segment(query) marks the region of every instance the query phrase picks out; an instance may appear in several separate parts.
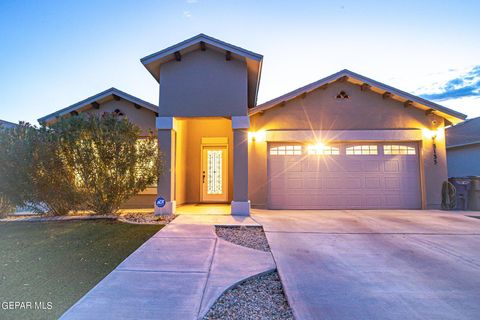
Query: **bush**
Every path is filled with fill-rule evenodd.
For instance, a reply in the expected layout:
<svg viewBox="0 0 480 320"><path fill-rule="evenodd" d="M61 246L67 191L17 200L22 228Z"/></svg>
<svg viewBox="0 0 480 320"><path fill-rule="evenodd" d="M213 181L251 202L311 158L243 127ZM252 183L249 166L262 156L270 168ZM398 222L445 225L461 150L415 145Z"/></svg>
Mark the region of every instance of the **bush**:
<svg viewBox="0 0 480 320"><path fill-rule="evenodd" d="M137 126L125 119L113 114L105 114L101 116L93 115L81 115L61 120L55 124L51 128L61 140L62 155L67 165L75 174L78 191L84 201L85 209L91 210L98 214L115 214L124 202L158 181L158 177L162 170L161 162L155 136L151 133L146 137L141 137L141 131Z"/></svg>
<svg viewBox="0 0 480 320"><path fill-rule="evenodd" d="M19 126L13 128L0 130L0 194L10 205L25 207L37 213L48 213L56 215L63 215L76 208L80 202L80 198L74 187L74 177L73 172L66 164L61 155L60 140L46 127L38 128L22 122Z"/></svg>

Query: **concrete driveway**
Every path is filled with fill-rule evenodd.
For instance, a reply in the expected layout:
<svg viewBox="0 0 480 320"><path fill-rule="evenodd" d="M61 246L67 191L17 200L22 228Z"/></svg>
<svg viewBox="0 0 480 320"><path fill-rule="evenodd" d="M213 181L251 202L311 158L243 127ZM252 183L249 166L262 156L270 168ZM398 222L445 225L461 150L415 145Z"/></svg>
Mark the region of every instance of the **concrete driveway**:
<svg viewBox="0 0 480 320"><path fill-rule="evenodd" d="M480 319L480 220L439 211L356 211L352 210L318 211L270 211L254 210L253 218L264 226L287 296L297 319Z"/></svg>

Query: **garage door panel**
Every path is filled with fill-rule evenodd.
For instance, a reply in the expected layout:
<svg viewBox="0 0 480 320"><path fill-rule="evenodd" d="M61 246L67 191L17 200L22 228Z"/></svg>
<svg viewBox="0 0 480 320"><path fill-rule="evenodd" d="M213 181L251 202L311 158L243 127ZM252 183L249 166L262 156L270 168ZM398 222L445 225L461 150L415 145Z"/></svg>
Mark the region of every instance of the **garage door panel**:
<svg viewBox="0 0 480 320"><path fill-rule="evenodd" d="M379 189L383 188L382 180L381 177L365 177L365 183L364 185L366 189Z"/></svg>
<svg viewBox="0 0 480 320"><path fill-rule="evenodd" d="M401 177L386 177L384 178L385 184L385 189L388 190L400 190L401 183L400 178Z"/></svg>
<svg viewBox="0 0 480 320"><path fill-rule="evenodd" d="M382 207L383 205L383 196L377 195L369 195L364 198L365 200L365 207L367 208L371 208Z"/></svg>
<svg viewBox="0 0 480 320"><path fill-rule="evenodd" d="M362 178L360 177L345 177L341 179L329 177L326 180L326 189L356 189L361 188L362 184Z"/></svg>
<svg viewBox="0 0 480 320"><path fill-rule="evenodd" d="M363 166L361 161L350 160L346 159L339 158L338 161L339 167L340 165L342 169L337 171L350 172L362 172L363 170Z"/></svg>
<svg viewBox="0 0 480 320"><path fill-rule="evenodd" d="M286 165L286 169L287 169L289 173L293 173L302 172L302 167L301 162L296 162L288 161Z"/></svg>
<svg viewBox="0 0 480 320"><path fill-rule="evenodd" d="M382 161L376 160L371 160L367 161L364 161L362 162L362 166L363 172L378 172L383 171L383 165Z"/></svg>
<svg viewBox="0 0 480 320"><path fill-rule="evenodd" d="M320 178L310 178L306 177L304 181L304 186L307 191L310 189L323 189L322 179Z"/></svg>
<svg viewBox="0 0 480 320"><path fill-rule="evenodd" d="M303 180L301 179L287 179L288 189L303 189Z"/></svg>
<svg viewBox="0 0 480 320"><path fill-rule="evenodd" d="M418 154L384 155L382 143L377 145L378 154L374 155L353 154L345 155L345 148L353 144L338 144L340 155L307 155L306 146L302 147L302 155L269 156L268 161L269 189L269 207L273 209L341 209L419 208L421 203L419 180L419 167ZM412 144L405 144L411 146L417 147Z"/></svg>
<svg viewBox="0 0 480 320"><path fill-rule="evenodd" d="M400 164L398 160L393 159L391 160L388 159L384 161L384 171L387 172L400 172Z"/></svg>

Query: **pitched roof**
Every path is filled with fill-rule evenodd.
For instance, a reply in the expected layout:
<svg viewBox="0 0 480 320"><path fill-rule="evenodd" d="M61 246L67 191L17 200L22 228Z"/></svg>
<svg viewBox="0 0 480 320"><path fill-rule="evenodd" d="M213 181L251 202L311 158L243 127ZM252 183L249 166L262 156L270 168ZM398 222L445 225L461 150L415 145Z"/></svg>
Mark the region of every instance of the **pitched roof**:
<svg viewBox="0 0 480 320"><path fill-rule="evenodd" d="M167 48L142 58L141 62L158 82L160 78L160 66L165 63L172 61L176 59L175 54L183 55L193 51L202 49L202 47L218 51L226 52L230 52L232 58L243 60L246 62L248 74L248 101L249 107L255 106L260 78L263 56L261 55L233 45L203 34L199 34L195 36Z"/></svg>
<svg viewBox="0 0 480 320"><path fill-rule="evenodd" d="M461 113L422 98L384 84L351 71L345 69L336 73L317 81L295 90L276 98L257 106L249 111L250 116L259 112L267 110L280 104L283 102L291 100L303 94L308 93L328 84L345 77L349 82L360 85L364 84L369 85L371 90L381 94L390 93L391 98L399 101L403 103L409 103L413 106L426 111L429 110L434 113L445 118L452 123L457 123L465 119L467 116Z"/></svg>
<svg viewBox="0 0 480 320"><path fill-rule="evenodd" d="M92 108L94 103L103 103L109 101L118 97L131 102L141 107L143 107L156 113L158 113L158 106L133 96L122 91L112 87L112 88L106 90L76 103L72 105L38 119L39 122L48 122L60 117L68 114L71 112L80 110L86 108Z"/></svg>
<svg viewBox="0 0 480 320"><path fill-rule="evenodd" d="M0 119L0 126L1 126L5 128L11 128L17 126L17 124L7 121L3 120Z"/></svg>
<svg viewBox="0 0 480 320"><path fill-rule="evenodd" d="M480 117L469 119L456 125L450 127L446 129L446 140L447 148L453 148L458 147L475 144L480 144Z"/></svg>

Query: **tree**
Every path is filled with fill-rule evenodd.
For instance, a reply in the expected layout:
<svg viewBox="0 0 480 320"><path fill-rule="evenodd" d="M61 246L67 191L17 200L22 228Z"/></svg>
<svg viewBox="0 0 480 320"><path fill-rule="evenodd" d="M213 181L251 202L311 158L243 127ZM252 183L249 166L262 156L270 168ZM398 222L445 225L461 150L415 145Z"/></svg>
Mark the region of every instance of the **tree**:
<svg viewBox="0 0 480 320"><path fill-rule="evenodd" d="M47 127L38 128L26 123L22 123L13 128L0 130L0 186L0 196L11 205L25 207L37 213L49 213L55 215L63 215L69 213L71 209L76 209L81 200L75 189L73 171L67 167L61 156L60 141Z"/></svg>
<svg viewBox="0 0 480 320"><path fill-rule="evenodd" d="M61 142L62 156L68 167L74 172L76 179L76 185L84 200L85 208L99 214L116 214L122 203L158 181L158 177L162 170L162 163L155 138L152 133L145 137L141 136L140 128L124 118L114 114L105 114L101 116L95 115L80 115L61 120L50 127Z"/></svg>

